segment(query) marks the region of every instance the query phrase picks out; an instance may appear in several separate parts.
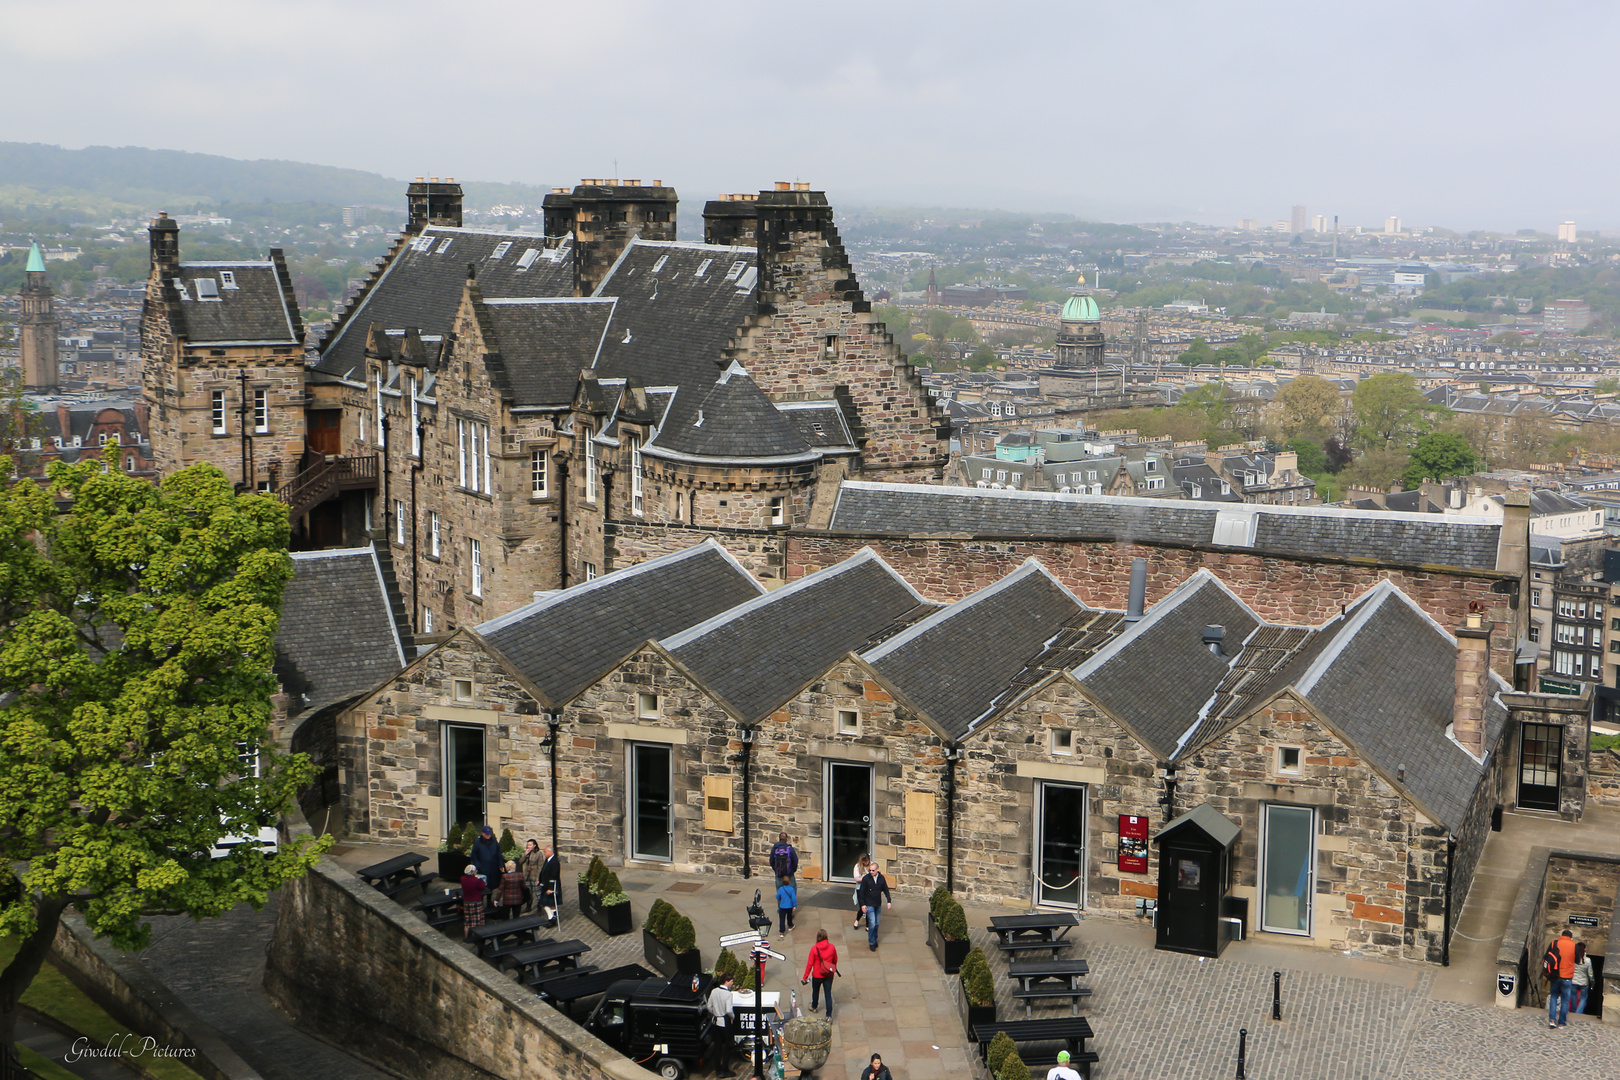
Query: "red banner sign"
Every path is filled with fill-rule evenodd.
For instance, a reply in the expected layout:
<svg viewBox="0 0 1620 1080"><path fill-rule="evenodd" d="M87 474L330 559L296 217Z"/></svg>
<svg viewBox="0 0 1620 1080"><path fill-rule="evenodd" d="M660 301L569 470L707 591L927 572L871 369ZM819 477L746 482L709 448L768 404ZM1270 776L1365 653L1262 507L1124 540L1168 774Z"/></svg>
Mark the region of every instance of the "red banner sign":
<svg viewBox="0 0 1620 1080"><path fill-rule="evenodd" d="M1118 867L1122 872L1148 873L1148 820L1147 816L1119 815Z"/></svg>

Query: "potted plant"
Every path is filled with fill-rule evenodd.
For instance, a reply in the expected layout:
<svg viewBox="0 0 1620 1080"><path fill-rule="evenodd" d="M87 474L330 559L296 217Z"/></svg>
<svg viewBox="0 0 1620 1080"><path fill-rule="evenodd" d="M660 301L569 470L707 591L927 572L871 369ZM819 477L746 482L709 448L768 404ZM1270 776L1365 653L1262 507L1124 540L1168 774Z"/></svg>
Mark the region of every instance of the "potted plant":
<svg viewBox="0 0 1620 1080"><path fill-rule="evenodd" d="M971 947L970 937L964 909L954 897L947 893L940 901L935 911L931 911L928 941L945 974L958 974Z"/></svg>
<svg viewBox="0 0 1620 1080"><path fill-rule="evenodd" d="M471 822L452 824L445 839L439 846L438 874L440 878L451 883L459 882L469 861L465 839L465 831L474 827Z"/></svg>
<svg viewBox="0 0 1620 1080"><path fill-rule="evenodd" d="M734 990L738 992L751 992L755 985L755 969L751 964L740 959L728 948L722 950L714 968L714 980L718 984L726 973L733 974L735 981Z"/></svg>
<svg viewBox="0 0 1620 1080"><path fill-rule="evenodd" d="M964 1028L970 1035L973 1028L979 1025L996 1022L995 990L994 983L984 952L976 947L971 949L962 962L960 970Z"/></svg>
<svg viewBox="0 0 1620 1080"><path fill-rule="evenodd" d="M996 1075L997 1080L1027 1080L1031 1075L1031 1070L1023 1061L1015 1047L1007 1052Z"/></svg>
<svg viewBox="0 0 1620 1080"><path fill-rule="evenodd" d="M985 1059L992 1077L999 1077L1003 1065L1008 1055L1016 1052L1016 1042L1003 1030L997 1034L986 1049Z"/></svg>
<svg viewBox="0 0 1620 1080"><path fill-rule="evenodd" d="M521 856L521 850L516 840L513 836L509 828L503 828L498 841L502 854L503 861L517 861Z"/></svg>
<svg viewBox="0 0 1620 1080"><path fill-rule="evenodd" d="M597 857L593 857L592 862L580 881L580 910L606 933L613 936L630 933L634 927L629 897L624 893L617 875Z"/></svg>
<svg viewBox="0 0 1620 1080"><path fill-rule="evenodd" d="M943 900L951 895L945 885L939 885L931 894L929 904L929 912L927 924L927 944L932 945L934 936L934 928L938 920L939 908Z"/></svg>
<svg viewBox="0 0 1620 1080"><path fill-rule="evenodd" d="M671 905L661 899L655 901L643 926L644 956L651 967L667 976L699 974L703 969L700 952L697 948L695 930L690 919L682 915Z"/></svg>

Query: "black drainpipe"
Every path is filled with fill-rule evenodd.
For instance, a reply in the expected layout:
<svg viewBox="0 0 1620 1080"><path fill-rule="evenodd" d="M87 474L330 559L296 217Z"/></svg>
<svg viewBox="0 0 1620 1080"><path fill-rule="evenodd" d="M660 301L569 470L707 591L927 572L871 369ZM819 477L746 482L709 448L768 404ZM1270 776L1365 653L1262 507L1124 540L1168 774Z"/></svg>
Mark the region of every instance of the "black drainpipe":
<svg viewBox="0 0 1620 1080"><path fill-rule="evenodd" d="M558 837L558 795L557 772L557 747L560 735L560 710L547 710L546 717L549 730L549 776L551 791L551 845L555 851L559 848Z"/></svg>
<svg viewBox="0 0 1620 1080"><path fill-rule="evenodd" d="M419 601L419 530L417 495L417 478L423 467L422 463L426 448L423 423L416 424L416 438L420 452L410 469L411 519L412 628L413 632L419 633L421 624Z"/></svg>
<svg viewBox="0 0 1620 1080"><path fill-rule="evenodd" d="M383 447L382 459L384 488L384 504L382 511L385 538L391 539L395 530L393 526L393 510L390 489L390 467L388 449L388 438L390 423L385 411L380 418Z"/></svg>
<svg viewBox="0 0 1620 1080"><path fill-rule="evenodd" d="M745 726L742 730L742 755L743 789L742 818L743 856L742 876L746 879L751 878L750 851L751 844L750 829L750 768L751 750L754 734L753 728Z"/></svg>
<svg viewBox="0 0 1620 1080"><path fill-rule="evenodd" d="M559 566L558 589L568 587L568 470L566 457L559 453L554 459L557 466L558 517L559 527Z"/></svg>
<svg viewBox="0 0 1620 1080"><path fill-rule="evenodd" d="M946 886L948 892L954 892L954 798L956 786L956 765L960 755L960 749L955 743L947 743L946 748L946 771L944 783L946 839L947 843Z"/></svg>
<svg viewBox="0 0 1620 1080"><path fill-rule="evenodd" d="M1443 967L1449 967L1449 945L1452 928L1452 895L1453 865L1457 842L1455 836L1448 833L1446 845L1446 866L1443 905L1443 933L1441 962Z"/></svg>

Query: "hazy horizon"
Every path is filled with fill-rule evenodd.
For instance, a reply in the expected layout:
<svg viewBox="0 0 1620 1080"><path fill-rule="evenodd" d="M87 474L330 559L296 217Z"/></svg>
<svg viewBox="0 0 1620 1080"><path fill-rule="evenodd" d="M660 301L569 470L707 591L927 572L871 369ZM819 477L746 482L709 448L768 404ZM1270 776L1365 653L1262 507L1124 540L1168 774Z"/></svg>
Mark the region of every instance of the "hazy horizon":
<svg viewBox="0 0 1620 1080"><path fill-rule="evenodd" d="M1377 0L1356 6L1256 0L1236 10L1171 0L1124 8L1035 2L995 9L950 0L877 6L835 1L804 11L716 0L678 10L634 0L607 9L500 1L449 9L412 0L287 1L241 9L185 0L136 5L67 0L48 5L0 0L0 56L13 86L27 87L0 127L0 138L73 147L127 145L334 165L403 178L434 174L501 182L570 185L582 177L660 178L691 199L804 179L846 205L1065 213L1095 220L1235 225L1239 219L1286 220L1295 203L1352 227L1399 216L1406 226L1551 232L1567 218L1584 230L1620 227L1604 183L1617 166L1606 64L1620 39L1620 10L1592 2L1551 2L1533 10L1497 2L1422 7Z"/></svg>

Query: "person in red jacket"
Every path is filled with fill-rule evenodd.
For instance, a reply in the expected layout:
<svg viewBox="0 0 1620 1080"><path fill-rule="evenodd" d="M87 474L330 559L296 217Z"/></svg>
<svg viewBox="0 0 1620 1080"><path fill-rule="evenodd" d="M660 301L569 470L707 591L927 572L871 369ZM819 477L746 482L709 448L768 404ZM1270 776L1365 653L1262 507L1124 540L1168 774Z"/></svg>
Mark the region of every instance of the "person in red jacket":
<svg viewBox="0 0 1620 1080"><path fill-rule="evenodd" d="M824 989L826 997L826 1016L830 1020L833 1014L832 979L839 974L837 951L828 938L827 930L818 928L816 941L809 952L800 985L813 981L811 1011L816 1011L820 994Z"/></svg>
<svg viewBox="0 0 1620 1080"><path fill-rule="evenodd" d="M477 874L475 866L468 864L461 879L462 892L461 902L464 924L464 939L468 937L473 928L485 925L486 888L484 880Z"/></svg>

